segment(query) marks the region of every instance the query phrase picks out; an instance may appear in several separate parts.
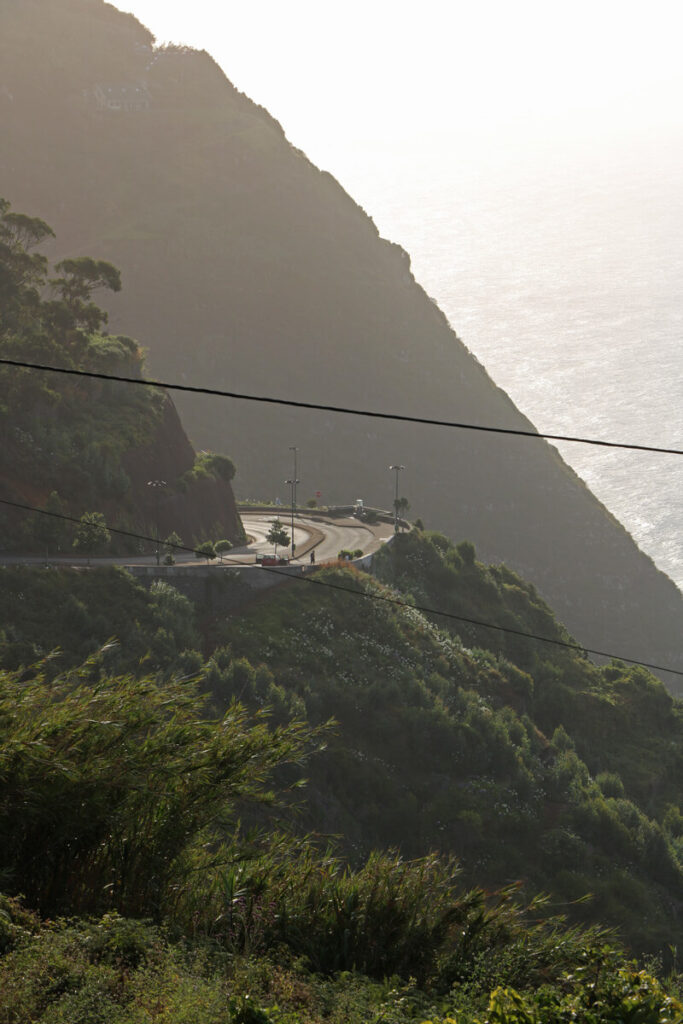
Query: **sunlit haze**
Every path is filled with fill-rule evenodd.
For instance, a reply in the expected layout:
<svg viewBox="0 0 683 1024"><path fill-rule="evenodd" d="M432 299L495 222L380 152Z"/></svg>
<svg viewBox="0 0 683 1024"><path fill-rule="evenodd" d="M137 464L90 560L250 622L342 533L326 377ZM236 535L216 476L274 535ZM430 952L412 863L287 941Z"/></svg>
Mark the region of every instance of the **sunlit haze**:
<svg viewBox="0 0 683 1024"><path fill-rule="evenodd" d="M680 170L683 159L683 63L680 58L683 6L676 0L642 3L580 0L570 5L537 0L467 2L444 0L324 3L314 0L263 0L255 4L218 4L208 0L120 0L155 34L158 43L184 43L210 52L234 84L278 119L290 141L335 177L374 220L381 234L406 247L415 275L496 381L541 430L680 446L683 404L681 359L683 222ZM564 445L562 455L679 585L683 584L681 460L632 459Z"/></svg>
<svg viewBox="0 0 683 1024"><path fill-rule="evenodd" d="M318 0L263 0L256 4L218 4L211 0L123 0L115 6L134 13L162 42L173 41L208 50L235 85L280 119L289 138L319 163L342 145L365 144L371 151L398 140L416 146L430 139L455 148L474 137L493 143L520 137L578 135L615 130L644 135L672 128L680 117L680 98L683 93L680 47L683 7L672 0L647 4L598 0L564 5L535 0L469 3L435 0L414 3L379 0L321 4Z"/></svg>

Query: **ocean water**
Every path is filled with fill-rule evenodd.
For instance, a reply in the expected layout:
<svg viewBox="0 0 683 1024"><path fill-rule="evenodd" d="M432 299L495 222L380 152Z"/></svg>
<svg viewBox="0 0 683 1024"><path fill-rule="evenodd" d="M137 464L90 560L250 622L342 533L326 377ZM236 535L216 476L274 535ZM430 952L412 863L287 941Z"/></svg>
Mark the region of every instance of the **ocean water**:
<svg viewBox="0 0 683 1024"><path fill-rule="evenodd" d="M409 252L415 277L438 303L458 335L540 431L683 449L683 191L680 174L682 149L633 146L610 149L597 145L576 151L565 147L504 154L474 161L465 154L424 151L412 154L386 153L384 159L364 160L362 154L337 153L328 164L343 185L373 218L383 236L400 243ZM563 456L663 571L683 589L683 457L618 451L562 442L557 445Z"/></svg>

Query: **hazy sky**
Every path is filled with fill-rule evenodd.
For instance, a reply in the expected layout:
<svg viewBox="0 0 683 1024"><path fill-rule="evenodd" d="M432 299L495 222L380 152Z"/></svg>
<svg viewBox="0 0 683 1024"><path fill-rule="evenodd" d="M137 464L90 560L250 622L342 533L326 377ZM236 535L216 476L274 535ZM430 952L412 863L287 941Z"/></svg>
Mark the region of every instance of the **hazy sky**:
<svg viewBox="0 0 683 1024"><path fill-rule="evenodd" d="M479 142L495 147L508 139L575 135L602 137L604 131L653 135L660 139L681 123L683 10L682 0L571 0L466 0L345 0L344 4L321 0L239 0L120 0L115 6L134 13L162 41L182 42L211 52L234 84L280 119L289 138L327 168L339 147L362 143L371 153L409 140L443 149Z"/></svg>
<svg viewBox="0 0 683 1024"><path fill-rule="evenodd" d="M115 6L135 14L162 42L178 42L209 51L233 83L280 121L288 138L322 168L330 171L374 219L381 233L408 248L416 275L498 382L541 429L659 443L662 430L680 429L680 170L683 159L683 0L420 0L190 0L113 0ZM661 463L593 462L593 452L576 447L562 453L679 584L683 583L679 546L680 466L661 477ZM566 377L575 364L577 379Z"/></svg>

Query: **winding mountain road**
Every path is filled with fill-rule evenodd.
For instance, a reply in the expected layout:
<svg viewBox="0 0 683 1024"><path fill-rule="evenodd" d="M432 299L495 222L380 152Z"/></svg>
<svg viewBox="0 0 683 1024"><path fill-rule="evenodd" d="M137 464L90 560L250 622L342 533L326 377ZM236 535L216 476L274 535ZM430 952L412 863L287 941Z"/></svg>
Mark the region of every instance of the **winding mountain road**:
<svg viewBox="0 0 683 1024"><path fill-rule="evenodd" d="M334 560L341 549L362 550L364 554L370 554L379 549L394 532L391 524L384 522L374 525L365 524L352 517L346 518L296 515L294 528L295 557L289 560L291 564L305 564L310 562L310 554L314 551L316 564ZM211 563L215 566L256 565L258 556L273 554L273 546L266 538L274 519L278 517L289 535L291 531L291 519L285 510L242 512L241 517L248 539L247 544L236 548ZM89 559L70 554L46 558L41 556L0 554L0 565L27 565L98 566L115 564L129 567L155 565L154 553L137 556L99 557ZM178 551L175 555L176 564L189 565L206 565L205 561L198 559L193 552ZM278 554L288 558L291 554L291 547L278 549Z"/></svg>
<svg viewBox="0 0 683 1024"><path fill-rule="evenodd" d="M391 527L381 523L378 528L363 524L356 519L332 520L296 516L294 533L295 551L294 562L308 560L310 551L315 548L316 562L334 560L341 549L355 550L360 549L365 553L370 553L378 548L391 534ZM254 539L246 547L232 550L227 558L238 559L252 553L256 555L272 553L273 547L265 538L275 517L273 513L241 513L246 533ZM281 515L280 520L287 531L291 534L291 517ZM291 548L284 548L279 551L286 556L290 554Z"/></svg>

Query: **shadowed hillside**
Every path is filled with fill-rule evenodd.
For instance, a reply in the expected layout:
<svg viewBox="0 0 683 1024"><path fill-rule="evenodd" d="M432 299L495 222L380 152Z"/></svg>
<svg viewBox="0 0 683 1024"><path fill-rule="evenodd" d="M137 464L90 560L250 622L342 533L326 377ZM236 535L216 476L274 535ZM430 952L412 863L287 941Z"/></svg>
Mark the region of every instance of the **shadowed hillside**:
<svg viewBox="0 0 683 1024"><path fill-rule="evenodd" d="M122 268L124 293L110 308L112 330L136 335L148 349L151 375L250 393L528 429L529 424L454 334L441 312L413 279L407 253L379 237L374 224L329 174L320 171L288 143L278 123L233 87L208 55L180 49L154 51L152 36L132 18L97 0L6 0L0 12L0 193L49 221L57 231L60 257L94 252ZM390 462L406 464L402 487L415 513L457 538L470 537L485 560L505 561L531 579L580 641L594 647L683 669L683 597L546 443L284 410L243 402L188 397L177 402L195 444L229 451L237 457L241 495L285 496L290 444L301 446L302 499L320 489L326 502L358 497L387 506L393 498Z"/></svg>
<svg viewBox="0 0 683 1024"><path fill-rule="evenodd" d="M112 264L87 257L59 262L51 268L39 247L54 235L45 221L11 210L8 201L0 197L0 356L6 360L62 366L69 374L52 374L12 366L0 365L0 529L3 551L54 555L75 546L87 548L87 554L103 553L110 541L103 523L130 535L115 534L115 552L140 553L150 546L143 540L175 534L174 541L190 544L209 537L236 540L244 536L230 484L236 468L228 457L205 451L196 457L169 396L163 390L79 376L82 372L119 375L138 381L144 378L144 354L133 339L106 331L107 314L92 301L93 293L103 288L120 291L119 271ZM103 518L98 532L81 525L75 537L73 520L85 514ZM32 506L47 510L48 516L36 514Z"/></svg>
<svg viewBox="0 0 683 1024"><path fill-rule="evenodd" d="M26 828L27 785L12 787L12 771L32 760L32 745L11 746L6 731L11 720L24 727L37 701L58 707L59 676L71 672L99 695L106 676L157 676L149 691L158 693L175 725L180 688L189 699L193 679L211 699L212 716L231 715L243 703L276 735L298 719L323 730L325 744L307 761L305 790L292 789L286 806L239 808L245 836L257 825L275 843L281 826L295 839L296 860L314 834L324 850L331 835L338 853L356 869L380 850L394 849L410 860L435 853L458 858L463 883L494 889L523 882L526 893L548 892L553 906L575 921L616 927L634 953L670 951L683 941L680 909L683 902L683 708L648 671L616 662L598 669L575 650L469 629L462 639L408 605L391 604L383 598L438 600L453 613L464 604L484 619L494 615L510 629L542 631L558 640L572 640L532 587L506 567L481 565L467 542L456 546L441 534L413 531L382 551L374 566L384 583L349 567L324 567L315 575L276 586L227 617L191 603L165 581L158 581L148 590L114 567L88 572L13 568L0 570L0 712L0 766L6 766L0 825L7 821L7 806L16 806L14 837ZM64 886L40 897L43 911L75 912L71 899L86 899L90 909L122 908L125 880L151 901L156 887L141 885L138 871L126 870L125 845L101 839L120 860L123 884L99 889L90 876L80 895ZM9 840L0 845L0 868L11 881L10 893L31 896L45 863L53 863L59 849L54 832L41 832L25 864ZM193 907L219 930L222 900L231 899L222 861L203 837L202 848L212 863L191 872L205 892ZM67 864L77 871L82 863L71 851L80 831L82 850L92 833L76 823L65 834ZM36 778L58 782L63 761L40 758ZM59 805L83 822L83 798L70 789ZM17 702L14 692L34 674L41 667L34 696ZM106 750L148 753L147 743L117 743L111 736ZM301 772L292 768L276 774L276 788L288 791ZM239 828L219 816L216 824L230 844ZM109 715L89 714L94 731L110 729ZM179 790L194 772L166 773ZM4 670L23 673L6 695ZM261 884L272 886L280 871L270 863ZM192 807L184 804L177 821L192 820ZM168 742L166 759L176 756L180 741ZM139 814L136 828L159 819ZM168 761L153 758L160 773Z"/></svg>

